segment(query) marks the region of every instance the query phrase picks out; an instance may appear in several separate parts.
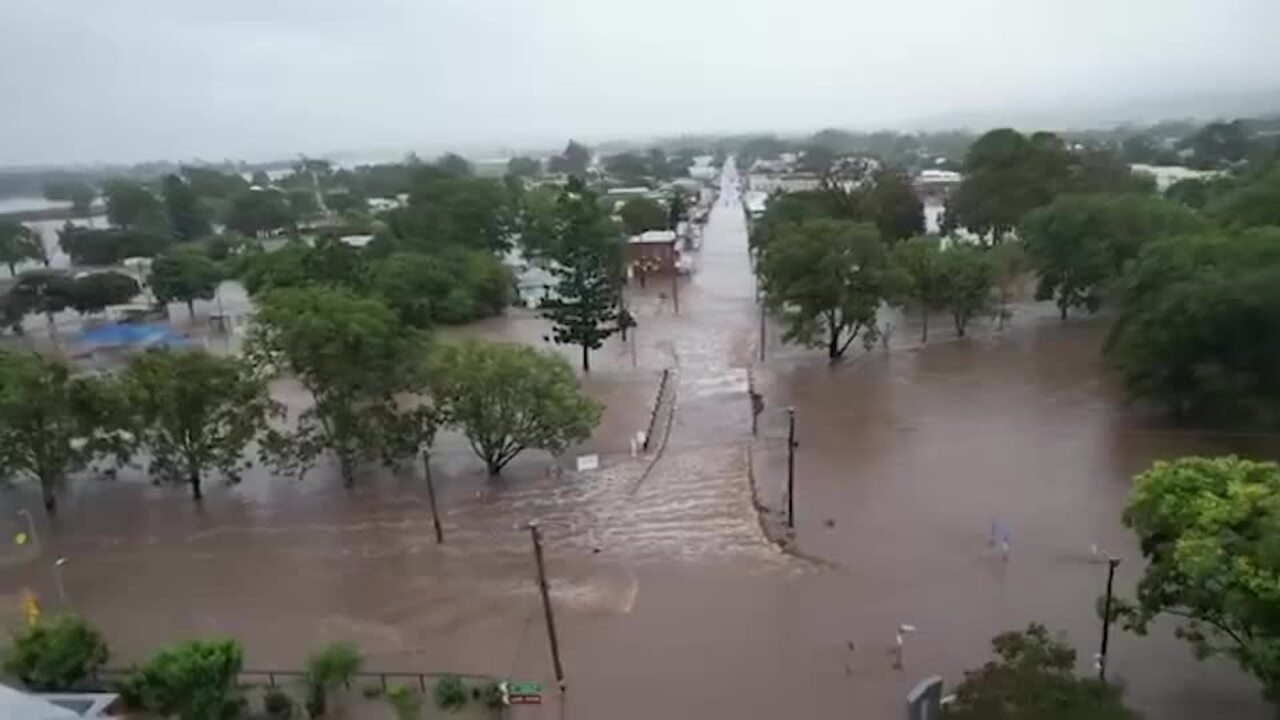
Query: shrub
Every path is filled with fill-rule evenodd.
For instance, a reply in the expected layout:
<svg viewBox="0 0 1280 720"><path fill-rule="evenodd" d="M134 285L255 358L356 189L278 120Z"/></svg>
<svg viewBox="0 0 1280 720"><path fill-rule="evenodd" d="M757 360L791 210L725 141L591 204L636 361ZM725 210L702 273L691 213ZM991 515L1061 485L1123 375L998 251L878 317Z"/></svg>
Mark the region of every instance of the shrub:
<svg viewBox="0 0 1280 720"><path fill-rule="evenodd" d="M103 636L84 620L76 616L66 615L25 628L14 635L12 647L5 653L3 665L5 671L19 678L24 685L34 690L52 691L68 689L94 674L108 659L109 651Z"/></svg>
<svg viewBox="0 0 1280 720"><path fill-rule="evenodd" d="M398 720L418 720L422 705L422 698L410 687L403 685L395 685L388 688L385 693L386 700L392 707Z"/></svg>
<svg viewBox="0 0 1280 720"><path fill-rule="evenodd" d="M271 688L265 694L263 700L263 707L266 717L272 720L292 720L295 713L295 706L289 695L277 688Z"/></svg>
<svg viewBox="0 0 1280 720"><path fill-rule="evenodd" d="M311 655L307 661L308 711L314 718L324 714L327 708L327 695L329 691L348 683L361 664L362 659L355 647L348 643L336 642L325 646Z"/></svg>
<svg viewBox="0 0 1280 720"><path fill-rule="evenodd" d="M490 709L495 710L501 710L505 705L502 691L498 682L494 681L484 686L481 692L484 704Z"/></svg>
<svg viewBox="0 0 1280 720"><path fill-rule="evenodd" d="M450 710L459 709L467 703L467 691L461 679L456 676L448 675L441 678L436 684L434 690L434 699L439 708Z"/></svg>
<svg viewBox="0 0 1280 720"><path fill-rule="evenodd" d="M194 640L185 642L159 653L143 666L135 670L128 680L129 696L137 698L145 709L164 716L177 716L182 720L205 720L211 718L233 718L243 711L244 699L238 694L237 679L243 663L242 651L237 641L227 640Z"/></svg>

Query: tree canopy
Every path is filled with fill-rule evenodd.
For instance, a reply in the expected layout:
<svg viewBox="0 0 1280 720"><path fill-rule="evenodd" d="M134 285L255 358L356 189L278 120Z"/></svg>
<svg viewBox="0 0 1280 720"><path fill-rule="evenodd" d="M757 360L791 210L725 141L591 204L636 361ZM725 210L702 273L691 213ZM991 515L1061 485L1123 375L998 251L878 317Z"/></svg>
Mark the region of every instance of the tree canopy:
<svg viewBox="0 0 1280 720"><path fill-rule="evenodd" d="M95 229L80 227L67 223L59 233L59 245L71 258L75 265L118 265L128 257L154 257L173 245L173 238L167 232L154 232L149 230L112 228L108 229Z"/></svg>
<svg viewBox="0 0 1280 720"><path fill-rule="evenodd" d="M186 303L190 315L194 318L194 301L198 299L208 300L213 298L217 288L223 277L222 267L204 254L192 251L183 251L166 254L154 260L148 282L157 300L162 303L181 302Z"/></svg>
<svg viewBox="0 0 1280 720"><path fill-rule="evenodd" d="M1130 628L1145 634L1152 620L1163 615L1179 619L1178 635L1189 642L1198 658L1221 654L1231 658L1260 681L1268 701L1280 704L1280 604L1280 557L1276 552L1276 538L1280 536L1280 467L1271 462L1255 462L1233 457L1211 458L1188 457L1169 462L1160 461L1136 477L1123 517L1125 525L1137 533L1146 563L1134 600L1115 604L1116 613Z"/></svg>
<svg viewBox="0 0 1280 720"><path fill-rule="evenodd" d="M549 161L549 171L553 173L560 173L580 177L584 176L587 168L591 161L591 151L585 146L573 140L569 140L564 151L560 155L552 156Z"/></svg>
<svg viewBox="0 0 1280 720"><path fill-rule="evenodd" d="M364 459L378 459L384 446L377 418L390 414L387 406L406 381L406 373L422 353L421 338L398 321L392 310L379 300L357 296L349 291L330 287L309 286L271 290L261 295L246 349L259 367L276 369L293 375L312 395L313 405L299 416L296 429L290 435L274 438L268 453L280 468L302 473L325 449L335 453L345 485L352 486L356 463Z"/></svg>
<svg viewBox="0 0 1280 720"><path fill-rule="evenodd" d="M1121 687L1075 674L1076 652L1064 640L1052 638L1043 625L1032 624L1023 632L1006 632L992 639L992 647L999 659L988 662L978 669L966 672L963 680L956 688L954 701L945 709L944 717L948 720L1137 720L1138 715L1123 704Z"/></svg>
<svg viewBox="0 0 1280 720"><path fill-rule="evenodd" d="M271 234L294 227L296 222L295 212L289 201L289 197L285 193L271 189L246 189L231 197L224 222L228 228L249 237L257 237Z"/></svg>
<svg viewBox="0 0 1280 720"><path fill-rule="evenodd" d="M942 276L940 244L938 238L929 236L918 236L894 246L892 257L895 269L901 276L903 295L915 303L921 314L921 343L928 342L929 315L931 310L941 309L946 301Z"/></svg>
<svg viewBox="0 0 1280 720"><path fill-rule="evenodd" d="M171 232L181 240L193 240L209 234L211 229L207 214L198 197L190 185L175 173L165 177L162 183L162 194Z"/></svg>
<svg viewBox="0 0 1280 720"><path fill-rule="evenodd" d="M112 179L103 183L102 192L106 204L108 220L113 225L126 230L145 226L155 231L165 226L164 215L160 202L152 192L142 184L135 181L124 179Z"/></svg>
<svg viewBox="0 0 1280 720"><path fill-rule="evenodd" d="M73 615L60 615L23 628L14 634L12 644L4 653L3 666L6 673L16 677L29 689L46 692L71 691L78 684L92 677L108 660L109 650L103 635L82 619Z"/></svg>
<svg viewBox="0 0 1280 720"><path fill-rule="evenodd" d="M668 225L667 211L655 201L645 197L636 197L628 200L623 204L619 211L624 231L629 235L637 235L650 230L665 229Z"/></svg>
<svg viewBox="0 0 1280 720"><path fill-rule="evenodd" d="M602 346L604 340L618 331L618 298L620 290L621 245L617 230L601 209L594 194L578 183L570 183L557 200L552 257L552 272L558 280L553 296L543 301L543 315L553 323L553 338L556 343L581 346L583 371L590 371L589 352Z"/></svg>
<svg viewBox="0 0 1280 720"><path fill-rule="evenodd" d="M139 444L147 450L150 474L161 479L189 484L194 500L202 499L202 478L207 471L216 470L231 482L236 482L246 465L244 450L266 427L267 420L280 412L277 404L269 398L265 384L249 364L238 358L213 356L201 351L173 350L152 350L132 357L123 376Z"/></svg>
<svg viewBox="0 0 1280 720"><path fill-rule="evenodd" d="M92 377L74 377L65 362L29 353L0 351L0 466L7 475L31 476L40 483L45 506L50 513L56 509L55 490L67 475L85 468L94 459L109 453L122 457L128 454L126 439L122 432L120 395L108 381Z"/></svg>
<svg viewBox="0 0 1280 720"><path fill-rule="evenodd" d="M38 232L16 221L0 220L0 263L7 264L11 276L17 277L16 265L26 260L36 260L44 262L47 267L48 260L42 240Z"/></svg>
<svg viewBox="0 0 1280 720"><path fill-rule="evenodd" d="M125 682L124 694L136 699L145 709L165 717L176 717L180 720L232 720L243 713L245 703L237 688L238 677L243 665L243 653L237 641L227 639L188 640L163 651L132 672Z"/></svg>
<svg viewBox="0 0 1280 720"><path fill-rule="evenodd" d="M81 276L73 281L71 288L70 306L82 315L100 313L109 306L127 303L139 294L140 288L136 280L131 276L116 272L98 272Z"/></svg>
<svg viewBox="0 0 1280 720"><path fill-rule="evenodd" d="M877 334L876 314L879 307L891 294L893 280L886 250L874 226L837 220L821 219L800 224L783 226L776 241L765 247L758 265L768 306L786 325L785 339L816 347L825 347L831 360L841 358L853 340L861 336L869 343Z"/></svg>
<svg viewBox="0 0 1280 720"><path fill-rule="evenodd" d="M431 370L433 393L449 422L457 425L467 437L474 451L485 463L490 475L496 475L517 455L527 449L542 449L558 455L572 444L586 439L598 421L602 410L599 404L582 393L567 363L559 357L519 345L468 340L440 348Z"/></svg>

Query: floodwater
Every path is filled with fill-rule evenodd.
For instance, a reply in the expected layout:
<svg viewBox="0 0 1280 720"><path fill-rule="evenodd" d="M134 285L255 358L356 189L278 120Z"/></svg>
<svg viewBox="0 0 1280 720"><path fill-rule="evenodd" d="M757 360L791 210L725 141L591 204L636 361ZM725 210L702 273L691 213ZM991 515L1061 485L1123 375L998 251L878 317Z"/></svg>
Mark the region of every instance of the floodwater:
<svg viewBox="0 0 1280 720"><path fill-rule="evenodd" d="M200 509L179 488L152 487L138 471L71 483L55 524L40 518L37 492L24 484L1 493L0 531L16 532L26 521L12 511L28 507L38 519L38 542L0 557L0 617L16 622L23 591L34 591L48 610L60 605L52 562L61 554L66 603L106 629L120 663L136 659L165 642L194 635L229 634L243 641L251 668L297 667L310 649L337 638L361 644L371 670L484 672L554 685L525 522L540 520L569 691L543 706L513 708L514 718L900 718L903 694L920 678L939 673L951 682L988 659L990 636L1037 620L1069 635L1086 673L1100 633L1093 607L1106 577L1090 546L1121 555L1117 590L1131 591L1141 560L1118 518L1130 476L1156 459L1196 452L1275 453L1273 438L1164 431L1126 410L1098 360L1105 325L1092 321L1060 324L1036 305L1021 306L1006 331L977 327L971 340L951 341L941 321L929 347L914 347L914 329L900 319L890 350L858 351L834 367L817 351L781 346L771 328L767 363L757 362L759 323L741 209L734 203L715 207L693 275L676 287L656 282L628 299L641 325L626 343L615 337L595 354L587 388L609 405L593 439L559 459L530 452L492 482L454 433L440 437L434 464L447 542L435 546L419 468L367 472L349 493L329 466L298 480L253 470L238 487L211 487ZM1146 639L1113 632L1110 671L1135 705L1154 718L1269 717L1253 683L1226 662L1197 663L1165 626ZM797 412L795 555L768 541L752 501L751 473L770 508L782 507L787 405ZM515 313L466 331L545 346L546 325L534 315ZM631 458L630 439L647 425L655 400L659 416L649 454ZM1011 556L1005 562L986 544L993 520L1011 532ZM890 664L894 633L900 623L914 624L900 671ZM748 385L766 396L759 438L751 439ZM602 457L598 471L553 473L587 451ZM299 389L281 382L277 392L293 406ZM657 381L665 368L672 378L660 399Z"/></svg>

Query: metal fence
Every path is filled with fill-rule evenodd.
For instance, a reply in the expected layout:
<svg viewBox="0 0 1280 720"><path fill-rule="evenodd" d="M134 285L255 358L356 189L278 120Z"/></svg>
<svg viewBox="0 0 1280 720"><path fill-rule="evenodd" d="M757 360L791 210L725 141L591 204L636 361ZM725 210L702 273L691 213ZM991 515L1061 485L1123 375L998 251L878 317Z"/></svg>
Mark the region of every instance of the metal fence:
<svg viewBox="0 0 1280 720"><path fill-rule="evenodd" d="M440 672L380 671L360 671L353 674L352 680L376 679L380 688L385 691L388 687L388 681L410 684L415 683L421 691L426 692L429 682L446 677L455 677L473 684L499 683L504 679L489 675ZM244 689L263 687L273 688L288 684L304 682L308 674L305 670L281 669L242 669L237 678L237 686ZM125 679L133 670L126 668L102 668L96 672L91 682L99 689L105 689Z"/></svg>

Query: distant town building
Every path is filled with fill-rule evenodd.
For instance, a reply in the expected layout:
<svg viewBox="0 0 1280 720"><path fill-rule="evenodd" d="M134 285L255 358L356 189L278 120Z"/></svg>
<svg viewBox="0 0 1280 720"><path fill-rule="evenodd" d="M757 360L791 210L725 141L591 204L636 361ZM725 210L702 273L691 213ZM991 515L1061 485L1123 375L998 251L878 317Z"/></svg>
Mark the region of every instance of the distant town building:
<svg viewBox="0 0 1280 720"><path fill-rule="evenodd" d="M670 230L652 230L629 238L624 249L624 259L632 276L669 275L675 273L680 266L680 251L677 244L678 232Z"/></svg>
<svg viewBox="0 0 1280 720"><path fill-rule="evenodd" d="M1163 166L1140 164L1133 164L1129 166L1133 172L1149 175L1154 178L1157 190L1163 192L1176 182L1192 179L1206 180L1223 176L1223 171L1207 170L1198 170L1181 166Z"/></svg>
<svg viewBox="0 0 1280 720"><path fill-rule="evenodd" d="M817 175L812 173L789 173L753 172L747 176L747 190L761 192L769 194L776 192L788 193L810 191L820 189L823 180Z"/></svg>

